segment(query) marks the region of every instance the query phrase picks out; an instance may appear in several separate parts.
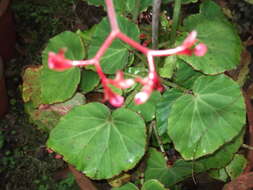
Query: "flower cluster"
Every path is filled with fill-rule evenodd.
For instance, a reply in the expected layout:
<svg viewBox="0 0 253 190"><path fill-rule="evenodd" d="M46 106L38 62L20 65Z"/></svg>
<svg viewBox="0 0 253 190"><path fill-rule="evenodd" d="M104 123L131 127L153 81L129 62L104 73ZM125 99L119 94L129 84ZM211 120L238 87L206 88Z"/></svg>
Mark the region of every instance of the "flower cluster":
<svg viewBox="0 0 253 190"><path fill-rule="evenodd" d="M193 54L197 56L203 56L207 52L207 48L205 44L201 43L197 44L197 31L192 31L180 46L172 49L162 50L153 50L141 45L130 38L120 31L116 18L112 0L105 0L106 2L108 15L112 31L105 41L101 46L94 58L87 60L70 60L65 58L64 54L65 50L61 50L57 53L50 52L48 58L48 64L49 68L58 71L63 71L72 67L90 65L94 65L101 80L102 85L104 89L104 100L110 102L110 104L116 107L120 107L124 102L124 98L112 91L109 85L112 85L116 87L121 89L125 89L133 86L137 82L144 86L143 87L140 92L136 94L135 99L134 98L136 104L141 104L147 101L153 91L156 90L162 91L164 89L160 83L159 78L155 69L154 61L154 57L160 56L183 55L187 55L191 56ZM147 77L143 78L128 79L124 79L123 72L119 70L116 75L115 79L108 79L103 72L101 67L99 63L100 58L102 57L106 50L116 38L118 38L133 47L147 56L147 60L149 68L149 72Z"/></svg>

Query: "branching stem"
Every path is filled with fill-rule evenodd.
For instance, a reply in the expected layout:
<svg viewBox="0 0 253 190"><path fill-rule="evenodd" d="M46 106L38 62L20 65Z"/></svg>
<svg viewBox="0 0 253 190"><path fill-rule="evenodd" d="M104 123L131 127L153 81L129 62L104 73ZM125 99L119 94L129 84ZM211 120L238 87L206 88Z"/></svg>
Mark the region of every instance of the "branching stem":
<svg viewBox="0 0 253 190"><path fill-rule="evenodd" d="M141 104L147 101L151 94L153 90L157 90L161 91L163 88L160 83L159 77L157 75L154 61L154 57L163 56L169 56L179 54L190 55L194 54L198 56L203 56L206 51L206 47L204 44L200 44L193 48L197 40L196 39L197 31L192 31L182 44L182 45L177 47L173 49L161 50L150 49L142 45L130 38L121 31L118 24L116 14L112 0L105 0L106 4L109 21L111 28L111 32L105 40L94 57L88 60L69 60L64 57L64 50L60 50L58 54L52 53L54 52L49 52L48 64L49 68L60 71L63 71L70 68L74 66L79 66L94 65L101 80L104 89L105 101L109 100L109 101L113 106L118 107L122 105L124 101L123 97L115 93L110 89L108 85L111 84L118 88L124 89L132 86L136 82L140 83L143 87L140 92L136 94L135 99L135 104ZM145 55L147 58L149 72L147 77L143 78L138 77L135 81L131 79L124 80L123 73L124 72L120 71L116 74L116 78L113 80L107 78L102 69L100 64L100 60L112 43L116 38L120 39L134 48ZM175 9L174 13L177 15L174 18L174 24L178 23L178 19L181 5L181 0L176 0ZM160 8L161 0L153 0L157 3L154 7L158 13ZM154 16L154 21L156 25L160 23L155 19L159 19L159 14ZM156 33L152 35L157 36L157 27L155 27ZM173 87L179 88L178 86L174 85ZM176 30L176 27L173 28Z"/></svg>

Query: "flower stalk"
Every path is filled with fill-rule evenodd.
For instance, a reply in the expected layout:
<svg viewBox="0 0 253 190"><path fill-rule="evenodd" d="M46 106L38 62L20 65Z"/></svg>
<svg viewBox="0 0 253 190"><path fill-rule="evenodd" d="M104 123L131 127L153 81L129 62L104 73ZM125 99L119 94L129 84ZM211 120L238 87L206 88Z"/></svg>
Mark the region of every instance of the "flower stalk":
<svg viewBox="0 0 253 190"><path fill-rule="evenodd" d="M138 43L130 38L122 32L119 27L116 19L116 15L113 4L112 0L105 0L106 3L108 16L111 28L111 32L102 45L96 54L92 59L84 60L69 60L64 57L65 50L61 49L58 53L49 52L48 60L48 64L49 68L58 71L63 71L70 68L75 67L83 67L89 65L94 65L99 76L104 90L104 101L109 101L112 106L119 107L124 103L124 98L112 91L109 85L112 85L118 88L122 89L129 88L137 82L144 86L139 93L137 93L134 99L136 104L141 104L146 102L154 90L162 91L163 87L157 74L154 63L154 57L162 56L181 55L187 55L191 56L193 53L197 56L202 56L207 52L207 47L203 44L194 45L197 43L196 35L197 37L197 31L192 31L182 44L176 48L164 50L156 50L150 49ZM149 72L147 77L143 78L138 77L134 79L124 79L123 72L119 70L116 75L115 79L108 79L104 73L99 62L101 58L112 43L116 38L120 39L145 55L146 55L148 64Z"/></svg>

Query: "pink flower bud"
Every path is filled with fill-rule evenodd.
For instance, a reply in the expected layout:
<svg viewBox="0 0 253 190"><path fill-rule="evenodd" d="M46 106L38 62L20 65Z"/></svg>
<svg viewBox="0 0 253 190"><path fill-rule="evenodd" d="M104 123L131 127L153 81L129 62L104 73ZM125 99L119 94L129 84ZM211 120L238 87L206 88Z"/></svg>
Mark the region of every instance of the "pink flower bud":
<svg viewBox="0 0 253 190"><path fill-rule="evenodd" d="M58 71L63 71L72 67L73 67L72 62L69 60L65 58L64 54L64 50L61 49L57 54L53 52L49 52L48 57L48 67L51 69Z"/></svg>
<svg viewBox="0 0 253 190"><path fill-rule="evenodd" d="M126 80L118 82L119 88L120 88L124 89L129 88L134 85L135 81L132 79L126 79Z"/></svg>
<svg viewBox="0 0 253 190"><path fill-rule="evenodd" d="M197 45L194 49L194 54L197 56L204 56L206 53L207 52L207 48L205 44L201 43Z"/></svg>
<svg viewBox="0 0 253 190"><path fill-rule="evenodd" d="M135 96L134 100L137 105L145 103L148 99L150 95L151 94L146 93L148 92L143 91L138 93L135 95Z"/></svg>
<svg viewBox="0 0 253 190"><path fill-rule="evenodd" d="M114 80L109 79L107 80L109 84L111 84L118 88L123 89L125 89L131 87L133 84L134 86L135 81L132 79L124 79L123 74L123 72L122 71L118 71Z"/></svg>
<svg viewBox="0 0 253 190"><path fill-rule="evenodd" d="M122 106L123 102L124 104L124 98L121 96L117 94L114 94L114 96L111 96L109 99L110 104L115 107L119 107Z"/></svg>

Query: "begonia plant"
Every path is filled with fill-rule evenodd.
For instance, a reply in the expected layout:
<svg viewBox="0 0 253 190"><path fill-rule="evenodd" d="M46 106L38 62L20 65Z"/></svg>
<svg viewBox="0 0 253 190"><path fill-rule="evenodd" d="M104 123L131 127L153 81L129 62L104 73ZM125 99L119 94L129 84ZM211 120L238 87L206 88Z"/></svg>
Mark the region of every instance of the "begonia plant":
<svg viewBox="0 0 253 190"><path fill-rule="evenodd" d="M245 118L245 105L239 84L224 74L225 71L233 69L239 64L242 47L240 39L233 25L229 22L219 6L211 0L203 1L200 5L199 13L186 17L180 27L172 24L170 19L165 10L160 13L161 26L159 32L159 42L157 50L150 48L151 29L149 21L144 21L142 15L149 13L146 9L154 2L150 0L87 0L88 4L104 7L108 16L88 30L75 32L66 31L50 39L42 55L42 65L26 68L23 78L23 98L26 103L26 109L34 123L50 133L47 143L47 147L58 154L64 160L89 177L96 180L107 179L114 189L143 190L164 190L168 188L179 188L179 183L189 177L202 172L206 172L214 178L223 179L219 172L224 170L235 169L232 177L228 171L226 180L240 174L241 170L235 167L244 167L246 160L242 155L236 153L243 141ZM196 0L174 0L166 0L161 3L168 5L174 5L174 16L172 22L178 22L181 4L196 3ZM122 183L114 185L113 181L122 179L126 174L130 176L126 184Z"/></svg>

